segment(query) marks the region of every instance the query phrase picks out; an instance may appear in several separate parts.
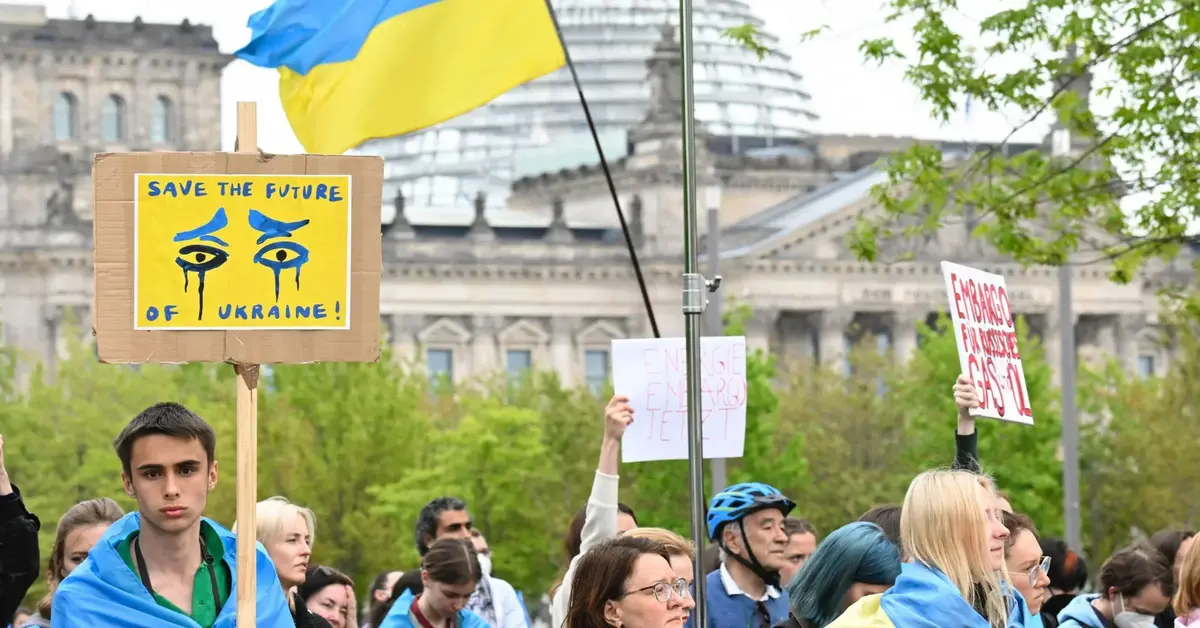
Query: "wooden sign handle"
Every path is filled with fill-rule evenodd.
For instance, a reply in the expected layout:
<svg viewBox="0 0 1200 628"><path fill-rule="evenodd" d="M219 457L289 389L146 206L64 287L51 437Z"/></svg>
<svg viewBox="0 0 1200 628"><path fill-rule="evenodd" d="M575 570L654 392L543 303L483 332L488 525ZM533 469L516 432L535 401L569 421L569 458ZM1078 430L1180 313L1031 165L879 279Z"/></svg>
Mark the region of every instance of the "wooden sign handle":
<svg viewBox="0 0 1200 628"><path fill-rule="evenodd" d="M237 540L237 626L252 627L256 625L256 557L257 451L257 421L259 364L234 364L237 380L237 465L236 508L237 528L235 532ZM235 152L248 153L258 152L256 110L256 102L237 102L237 137L235 141Z"/></svg>

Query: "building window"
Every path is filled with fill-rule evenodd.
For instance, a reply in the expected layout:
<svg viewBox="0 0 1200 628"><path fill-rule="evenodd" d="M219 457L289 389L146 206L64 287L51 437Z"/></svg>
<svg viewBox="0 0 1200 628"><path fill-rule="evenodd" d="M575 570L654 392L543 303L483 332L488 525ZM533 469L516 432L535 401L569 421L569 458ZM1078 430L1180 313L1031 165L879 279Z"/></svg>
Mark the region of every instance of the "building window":
<svg viewBox="0 0 1200 628"><path fill-rule="evenodd" d="M171 140L171 134L172 104L170 99L165 96L160 95L155 100L153 106L151 124L151 141L158 144L165 143Z"/></svg>
<svg viewBox="0 0 1200 628"><path fill-rule="evenodd" d="M453 351L448 349L428 349L426 352L426 362L431 386L435 387L444 381L447 382L453 382Z"/></svg>
<svg viewBox="0 0 1200 628"><path fill-rule="evenodd" d="M125 119L126 112L125 101L119 96L114 94L109 96L104 102L102 111L103 117L103 137L106 142L112 143L124 141L126 136Z"/></svg>
<svg viewBox="0 0 1200 628"><path fill-rule="evenodd" d="M609 381L609 352L605 350L588 350L585 354L585 374L587 386L594 395L600 395Z"/></svg>
<svg viewBox="0 0 1200 628"><path fill-rule="evenodd" d="M517 350L511 349L506 351L506 366L509 376L517 379L532 368L532 350Z"/></svg>
<svg viewBox="0 0 1200 628"><path fill-rule="evenodd" d="M1138 359L1138 374L1141 378L1146 379L1156 376L1156 370L1155 357L1152 355L1140 355Z"/></svg>
<svg viewBox="0 0 1200 628"><path fill-rule="evenodd" d="M62 92L57 97L54 103L53 110L54 137L58 141L67 141L77 138L77 100L74 95L68 92Z"/></svg>

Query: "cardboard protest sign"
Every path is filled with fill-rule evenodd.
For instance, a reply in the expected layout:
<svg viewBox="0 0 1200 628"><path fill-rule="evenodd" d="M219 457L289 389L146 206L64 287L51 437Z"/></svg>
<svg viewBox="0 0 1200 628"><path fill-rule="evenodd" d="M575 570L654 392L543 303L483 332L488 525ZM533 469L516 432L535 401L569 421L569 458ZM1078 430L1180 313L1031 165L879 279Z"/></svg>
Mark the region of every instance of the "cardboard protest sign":
<svg viewBox="0 0 1200 628"><path fill-rule="evenodd" d="M134 214L135 236L133 261L135 329L348 329L350 292L351 177L344 175L208 175L136 174Z"/></svg>
<svg viewBox="0 0 1200 628"><path fill-rule="evenodd" d="M382 161L376 157L303 155L264 155L256 153L137 153L97 154L93 169L95 204L95 329L100 360L111 363L222 361L245 364L374 361L380 356L379 291L382 261L379 231L382 190Z"/></svg>
<svg viewBox="0 0 1200 628"><path fill-rule="evenodd" d="M612 344L614 389L617 394L627 395L634 410L634 422L628 427L622 442L622 462L688 459L688 437L686 352L683 338L614 340ZM734 458L742 456L744 448L747 393L746 368L746 346L744 337L706 337L701 339L701 399L705 458Z"/></svg>
<svg viewBox="0 0 1200 628"><path fill-rule="evenodd" d="M1017 340L1015 316L1012 312L1004 277L944 261L942 265L962 372L973 380L981 406L971 411L973 415L1032 425L1033 417Z"/></svg>

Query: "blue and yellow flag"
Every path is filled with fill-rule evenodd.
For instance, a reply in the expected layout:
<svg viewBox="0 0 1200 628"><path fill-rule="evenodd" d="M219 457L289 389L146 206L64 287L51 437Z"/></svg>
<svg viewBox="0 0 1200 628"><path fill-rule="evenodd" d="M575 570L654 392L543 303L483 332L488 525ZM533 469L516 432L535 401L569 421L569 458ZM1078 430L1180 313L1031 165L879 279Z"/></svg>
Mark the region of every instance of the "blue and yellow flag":
<svg viewBox="0 0 1200 628"><path fill-rule="evenodd" d="M295 134L309 153L339 154L370 139L396 136L434 125L477 108L514 87L561 68L566 58L546 0L276 0L272 5L250 17L251 41L235 55L251 64L280 69L280 98Z"/></svg>

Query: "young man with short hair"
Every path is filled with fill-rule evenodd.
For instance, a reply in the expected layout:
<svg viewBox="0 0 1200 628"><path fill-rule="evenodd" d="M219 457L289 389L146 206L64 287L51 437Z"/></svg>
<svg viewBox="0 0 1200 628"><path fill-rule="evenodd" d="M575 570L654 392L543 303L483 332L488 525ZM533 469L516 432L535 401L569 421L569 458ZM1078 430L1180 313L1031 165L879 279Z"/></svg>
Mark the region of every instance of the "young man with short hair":
<svg viewBox="0 0 1200 628"><path fill-rule="evenodd" d="M444 538L472 539L473 523L464 500L454 497L441 497L431 501L420 511L415 527L415 540L420 555L424 556L435 541ZM487 573L468 602L467 608L478 615L494 628L529 628L524 607L515 589L507 582Z"/></svg>
<svg viewBox="0 0 1200 628"><path fill-rule="evenodd" d="M214 430L198 416L177 403L159 403L147 409L130 421L113 443L122 465L122 480L125 492L136 499L139 508L109 527L86 560L59 585L52 600L55 626L98 628L125 626L200 626L204 628L233 628L236 624L236 536L203 515L209 492L215 488L218 479ZM295 626L272 561L260 544L257 551L257 628L282 628Z"/></svg>

